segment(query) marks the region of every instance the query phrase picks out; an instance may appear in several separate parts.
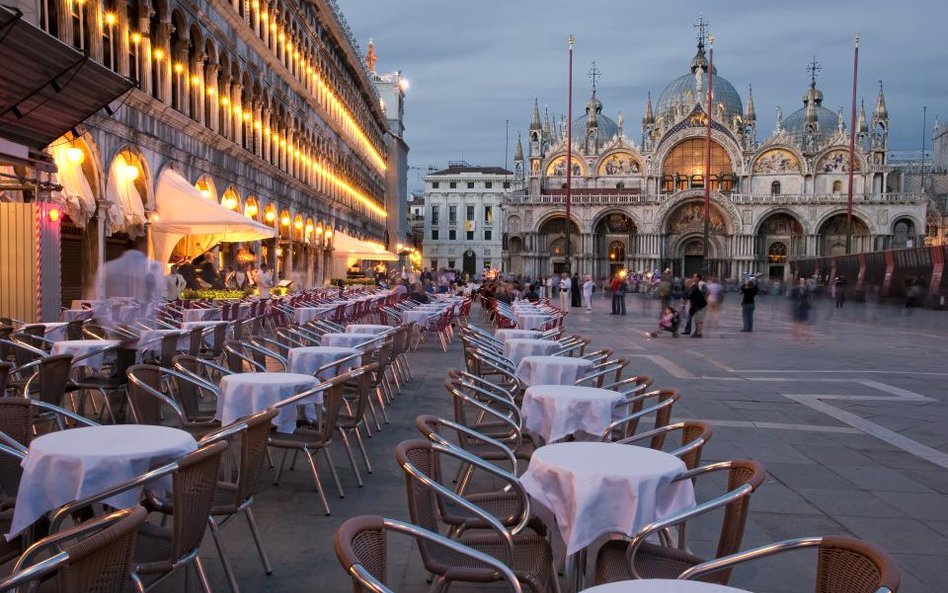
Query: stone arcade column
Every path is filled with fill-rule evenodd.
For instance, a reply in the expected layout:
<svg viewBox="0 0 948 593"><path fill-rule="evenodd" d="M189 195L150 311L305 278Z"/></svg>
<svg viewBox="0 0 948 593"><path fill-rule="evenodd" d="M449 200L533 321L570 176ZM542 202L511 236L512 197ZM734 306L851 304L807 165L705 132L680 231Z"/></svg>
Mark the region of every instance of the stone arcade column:
<svg viewBox="0 0 948 593"><path fill-rule="evenodd" d="M232 138L235 144L242 146L243 133L242 104L242 85L238 82L230 84L230 107L231 109L229 121L231 121L232 131Z"/></svg>
<svg viewBox="0 0 948 593"><path fill-rule="evenodd" d="M193 57L189 65L190 75L187 81L189 92L189 106L190 104L190 97L194 96L194 112L190 115L200 124L205 124L205 94L206 86L204 75L204 54L198 51ZM198 81L196 84L191 81L192 77L197 77Z"/></svg>
<svg viewBox="0 0 948 593"><path fill-rule="evenodd" d="M216 57L209 55L208 62L205 67L204 82L204 92L205 100L209 102L207 111L208 121L205 121L205 125L215 132L220 133L219 126L218 99L217 94L221 91L218 87L218 66L216 62ZM207 95L207 89L214 88L214 95Z"/></svg>
<svg viewBox="0 0 948 593"><path fill-rule="evenodd" d="M152 96L155 83L157 82L153 80L152 73L153 47L151 38L148 34L150 23L150 16L141 16L139 19L138 30L141 34L141 40L138 45L138 65L140 72L140 87L143 92ZM147 15L148 11L143 12Z"/></svg>
<svg viewBox="0 0 948 593"><path fill-rule="evenodd" d="M170 45L170 39L171 23L168 21L161 21L157 28L157 34L156 49L161 48L164 54L164 58L158 63L159 81L158 80L160 94L159 99L166 104L171 104L172 81L171 74L172 55Z"/></svg>
<svg viewBox="0 0 948 593"><path fill-rule="evenodd" d="M80 5L80 8L86 11L87 18L85 23L89 34L90 43L87 49L87 55L96 62L103 63L104 58L102 25L103 27L103 23L100 17L102 13L102 4L101 0L90 0Z"/></svg>
<svg viewBox="0 0 948 593"><path fill-rule="evenodd" d="M172 64L172 81L174 90L177 94L178 100L178 110L186 116L190 116L190 94L188 90L190 87L190 70L184 70L180 73L174 72L174 67ZM174 50L174 63L179 63L183 66L188 64L189 41L187 36L182 36L178 41L177 47Z"/></svg>

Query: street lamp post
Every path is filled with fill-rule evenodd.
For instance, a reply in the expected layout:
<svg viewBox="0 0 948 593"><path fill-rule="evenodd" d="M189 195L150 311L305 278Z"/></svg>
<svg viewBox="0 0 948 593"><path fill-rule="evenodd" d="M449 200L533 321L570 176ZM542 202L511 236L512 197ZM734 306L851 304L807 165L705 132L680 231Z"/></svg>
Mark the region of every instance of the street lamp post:
<svg viewBox="0 0 948 593"><path fill-rule="evenodd" d="M566 256L564 270L568 275L571 274L571 195L572 147L572 81L574 37L571 33L568 37L568 102L567 125L567 145L566 168L566 194L565 198L566 218L565 240Z"/></svg>

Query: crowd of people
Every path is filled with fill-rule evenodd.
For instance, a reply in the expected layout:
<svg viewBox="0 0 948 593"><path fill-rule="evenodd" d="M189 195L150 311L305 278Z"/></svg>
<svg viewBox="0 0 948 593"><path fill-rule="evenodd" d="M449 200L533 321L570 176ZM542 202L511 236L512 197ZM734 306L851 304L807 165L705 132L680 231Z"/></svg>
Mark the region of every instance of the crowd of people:
<svg viewBox="0 0 948 593"><path fill-rule="evenodd" d="M260 298L268 298L274 284L272 272L265 262L258 269L252 265L235 267L229 266L223 270L218 269L211 254L203 254L191 259L186 257L171 266L169 272L165 277L165 297L173 300L179 298L185 290L195 290L210 289L243 291L248 294L256 289Z"/></svg>

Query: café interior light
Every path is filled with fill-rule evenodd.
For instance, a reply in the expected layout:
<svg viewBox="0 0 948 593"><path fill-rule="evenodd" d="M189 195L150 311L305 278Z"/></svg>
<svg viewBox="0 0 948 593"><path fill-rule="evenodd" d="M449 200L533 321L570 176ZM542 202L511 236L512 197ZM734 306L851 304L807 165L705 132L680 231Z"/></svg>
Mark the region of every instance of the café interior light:
<svg viewBox="0 0 948 593"><path fill-rule="evenodd" d="M79 148L72 146L67 151L67 157L70 162L77 165L81 164L84 160L85 156L83 151Z"/></svg>
<svg viewBox="0 0 948 593"><path fill-rule="evenodd" d="M276 213L272 210L268 210L265 214L265 220L270 223L274 222L276 218Z"/></svg>
<svg viewBox="0 0 948 593"><path fill-rule="evenodd" d="M290 223L290 219L289 215L285 214L281 217L281 225L285 227L288 227Z"/></svg>
<svg viewBox="0 0 948 593"><path fill-rule="evenodd" d="M48 210L48 217L51 222L57 222L60 218L61 212L57 207L53 207Z"/></svg>
<svg viewBox="0 0 948 593"><path fill-rule="evenodd" d="M132 181L137 179L139 175L139 170L137 166L131 164L125 165L124 173L127 180Z"/></svg>

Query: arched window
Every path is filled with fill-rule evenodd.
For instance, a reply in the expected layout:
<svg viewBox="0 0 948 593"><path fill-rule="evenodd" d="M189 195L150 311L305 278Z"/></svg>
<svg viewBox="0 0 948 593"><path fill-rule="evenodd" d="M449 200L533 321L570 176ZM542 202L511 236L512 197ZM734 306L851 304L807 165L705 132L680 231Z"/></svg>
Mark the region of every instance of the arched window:
<svg viewBox="0 0 948 593"><path fill-rule="evenodd" d="M915 234L914 225L910 220L900 219L894 224L893 229L892 248L896 249L909 247L909 241L914 238L913 235Z"/></svg>
<svg viewBox="0 0 948 593"><path fill-rule="evenodd" d="M842 192L842 181L836 179L833 183L832 187L832 191L835 195Z"/></svg>
<svg viewBox="0 0 948 593"><path fill-rule="evenodd" d="M691 138L683 141L671 149L663 163L663 176L672 176L675 186L678 190L704 187L706 163L706 138ZM711 172L717 172L710 175L710 187L714 190L721 189L721 180L726 176L733 174L733 166L727 151L719 144L712 142L711 147Z"/></svg>
<svg viewBox="0 0 948 593"><path fill-rule="evenodd" d="M779 181L773 181L771 184L771 195L779 195L781 192L781 185Z"/></svg>

